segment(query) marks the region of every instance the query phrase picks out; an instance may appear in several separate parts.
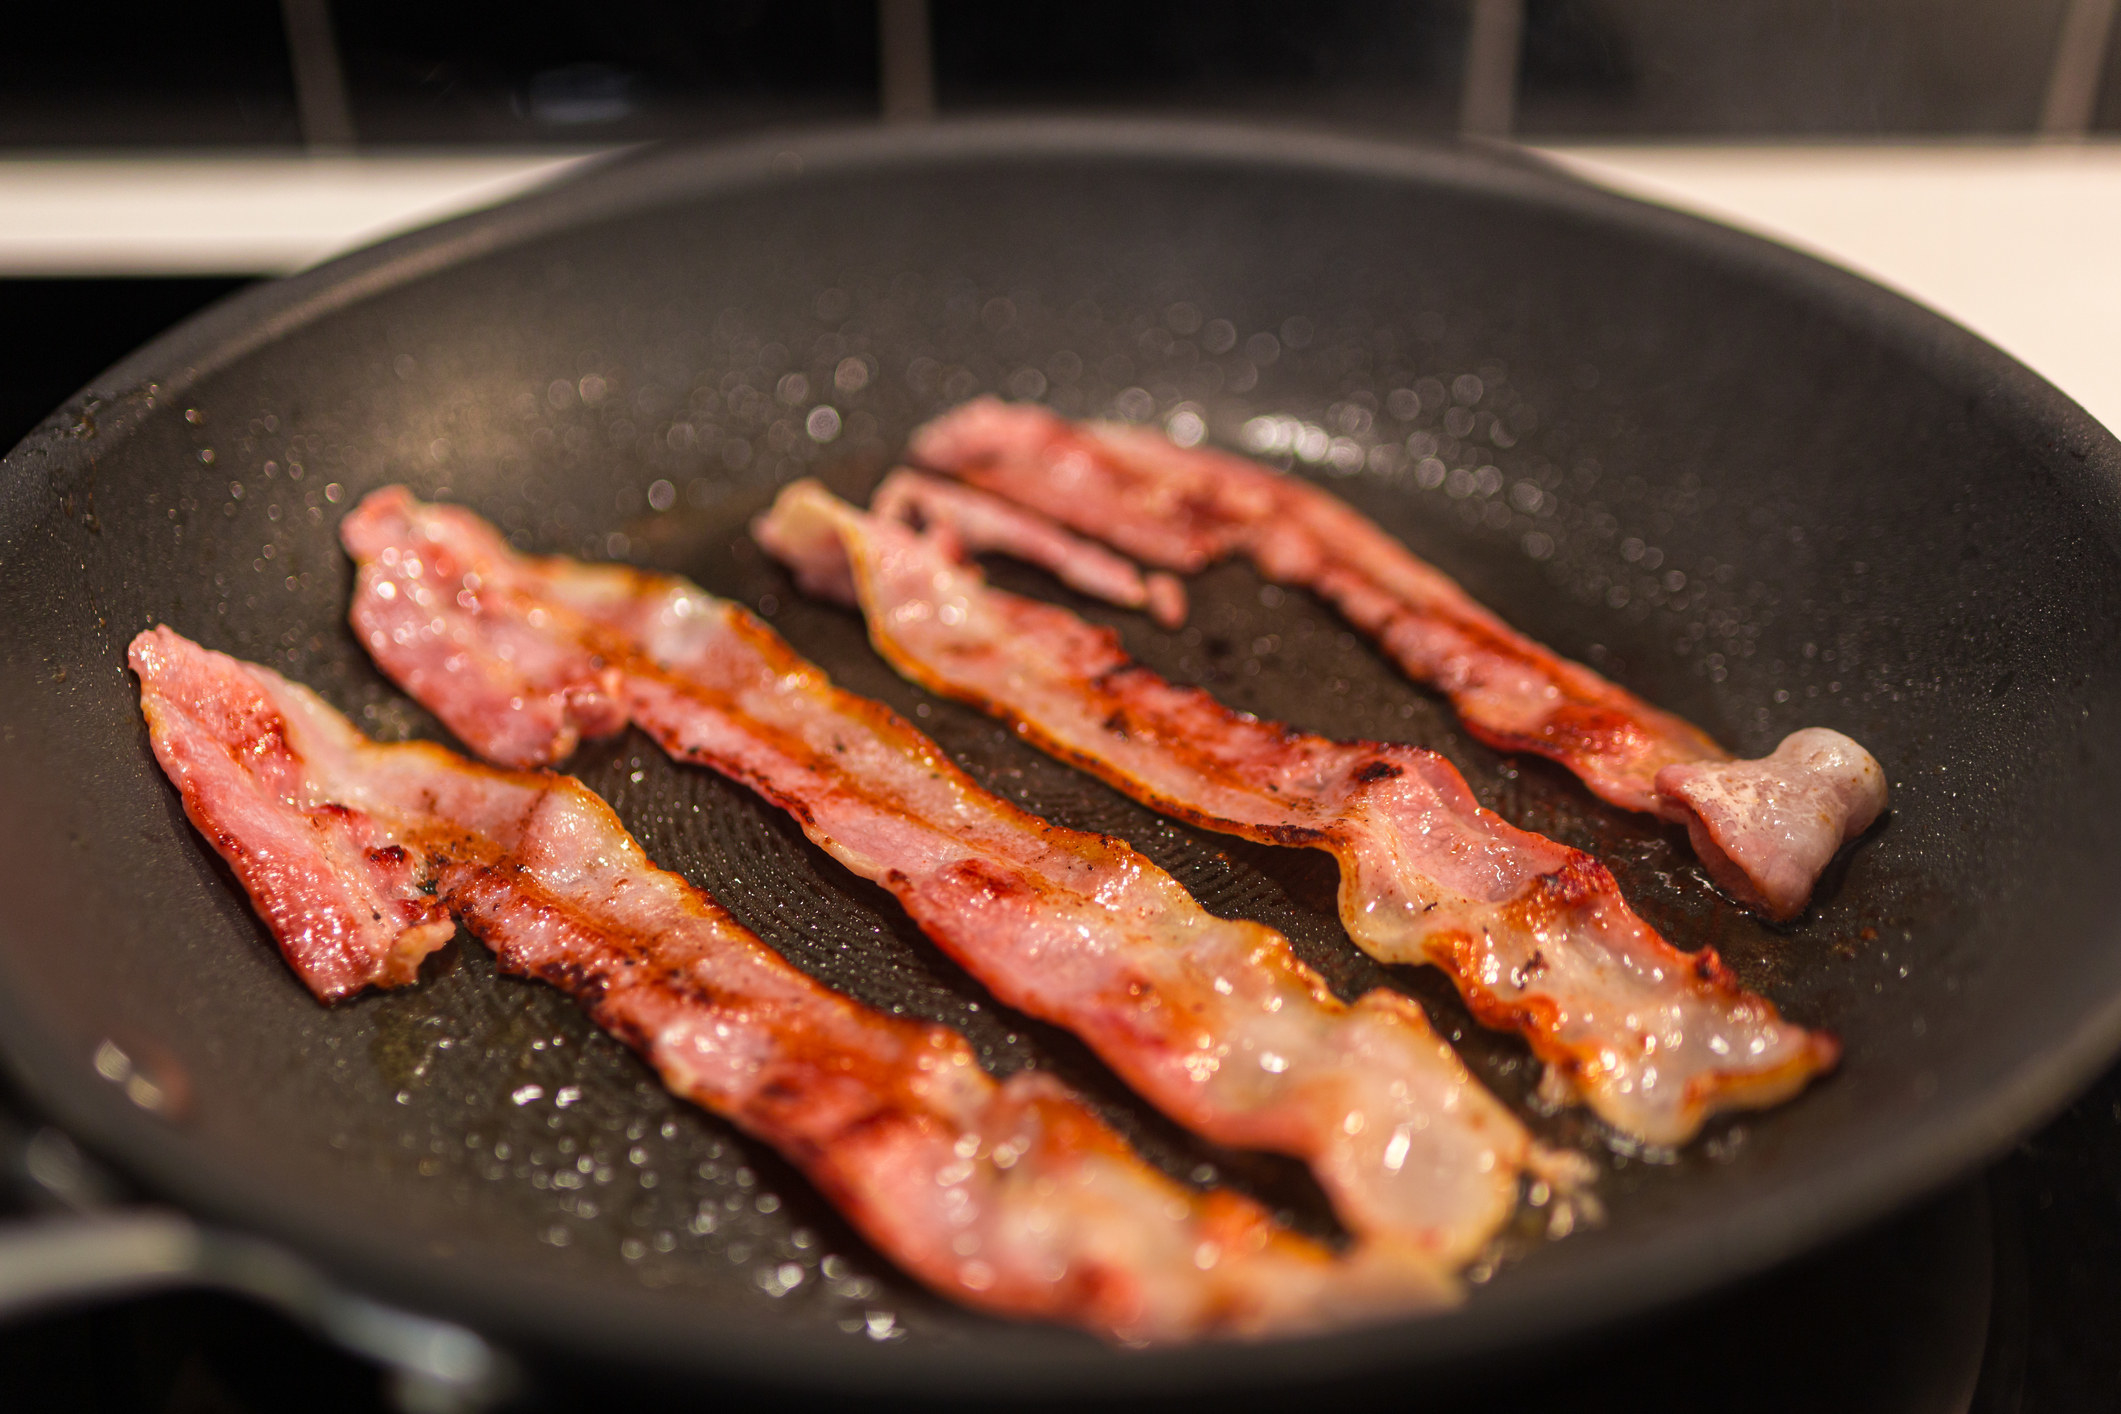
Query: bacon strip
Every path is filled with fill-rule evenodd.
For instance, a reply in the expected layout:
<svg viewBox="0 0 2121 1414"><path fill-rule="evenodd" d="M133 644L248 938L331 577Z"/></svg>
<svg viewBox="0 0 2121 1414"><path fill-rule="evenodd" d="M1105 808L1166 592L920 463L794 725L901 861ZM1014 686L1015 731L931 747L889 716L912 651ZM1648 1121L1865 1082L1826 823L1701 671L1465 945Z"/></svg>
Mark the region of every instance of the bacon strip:
<svg viewBox="0 0 2121 1414"><path fill-rule="evenodd" d="M136 636L128 659L142 686L142 706L158 761L179 791L188 817L230 866L269 926L290 966L320 1000L333 1003L371 987L409 986L425 957L452 939L456 926L446 908L422 888L421 865L370 812L349 805L347 792L316 793L305 760L286 740L287 723L274 701L242 675L261 673L204 650L164 627Z"/></svg>
<svg viewBox="0 0 2121 1414"><path fill-rule="evenodd" d="M232 865L298 971L326 1001L354 991L339 971L317 970L315 940L397 930L430 951L452 913L495 952L503 970L556 984L652 1064L672 1091L734 1122L793 1161L883 1253L939 1292L994 1313L1068 1321L1129 1342L1299 1330L1437 1306L1454 1299L1454 1286L1426 1254L1386 1242L1364 1243L1344 1258L1274 1225L1256 1203L1223 1189L1194 1193L1150 1168L1077 1099L1046 1075L1028 1071L996 1083L954 1031L872 1011L795 970L700 890L651 864L606 804L571 778L490 770L429 744L373 744L308 689L157 628L131 645L154 746L196 825ZM417 903L419 917L369 906L374 902Z"/></svg>
<svg viewBox="0 0 2121 1414"><path fill-rule="evenodd" d="M380 665L482 754L521 744L526 736L478 682L506 672L498 656L534 618L551 642L550 662L576 658L527 709L554 714L550 756L564 751L572 686L616 671L632 718L674 756L714 768L792 813L812 840L860 875L886 886L934 941L1009 1004L1074 1031L1143 1096L1195 1131L1223 1144L1288 1153L1307 1161L1350 1230L1413 1242L1452 1266L1471 1258L1515 1209L1521 1169L1558 1162L1535 1151L1520 1123L1473 1078L1409 997L1381 990L1344 1005L1270 928L1208 915L1175 880L1121 840L1051 826L977 785L933 742L879 704L839 689L752 615L677 578L516 554L478 517L389 488L371 495L342 525L342 538L359 563L352 622Z"/></svg>
<svg viewBox="0 0 2121 1414"><path fill-rule="evenodd" d="M1313 590L1374 638L1408 675L1447 694L1474 736L1500 749L1541 753L1568 768L1605 801L1684 824L1711 877L1735 897L1779 920L1803 911L1820 874L1842 845L1863 833L1885 808L1886 782L1877 762L1853 739L1819 727L1792 734L1766 759L1736 761L1701 730L1521 635L1369 520L1320 487L1216 450L1180 448L1153 431L1125 426L1072 425L1044 409L983 399L958 408L914 433L910 457L1116 546L1143 561L1190 573L1235 552L1247 555L1267 578Z"/></svg>
<svg viewBox="0 0 2121 1414"><path fill-rule="evenodd" d="M1167 628L1177 628L1186 618L1186 596L1182 583L1169 573L1157 572L1144 577L1135 565L1093 543L1066 532L1042 516L1025 511L1008 502L919 472L901 469L886 477L871 499L875 513L928 532L952 535L962 556L996 551L1046 569L1072 588L1124 608L1147 610L1155 621Z"/></svg>
<svg viewBox="0 0 2121 1414"><path fill-rule="evenodd" d="M1478 805L1460 774L1438 754L1407 745L1331 740L1231 711L1200 690L1173 685L1123 655L1117 636L1064 610L993 589L943 543L845 504L811 481L787 487L754 533L814 593L853 583L877 650L912 680L1010 721L1028 738L1149 805L1183 820L1266 843L1313 846L1333 853L1341 865L1340 917L1354 941L1384 962L1431 962L1448 972L1472 1011L1488 1025L1517 1031L1607 1122L1658 1144L1684 1143L1716 1109L1779 1103L1837 1060L1833 1038L1783 1022L1770 1002L1743 990L1710 948L1689 955L1674 948L1629 909L1608 871L1590 856L1512 826Z"/></svg>

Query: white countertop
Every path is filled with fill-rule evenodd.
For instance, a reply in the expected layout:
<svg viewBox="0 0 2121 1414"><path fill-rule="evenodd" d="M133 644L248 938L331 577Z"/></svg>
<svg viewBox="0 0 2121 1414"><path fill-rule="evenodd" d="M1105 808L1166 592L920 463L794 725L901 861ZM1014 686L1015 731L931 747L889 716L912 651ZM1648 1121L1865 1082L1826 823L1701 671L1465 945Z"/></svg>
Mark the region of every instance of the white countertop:
<svg viewBox="0 0 2121 1414"><path fill-rule="evenodd" d="M1542 152L1589 180L1768 235L1858 271L1949 315L2037 369L2112 429L2121 429L2121 142L2013 146L1627 147L1541 148Z"/></svg>
<svg viewBox="0 0 2121 1414"><path fill-rule="evenodd" d="M1957 319L2041 371L2110 427L2121 428L2121 142L2065 145L1607 146L1538 149L1583 177L1782 239L1878 279ZM281 274L420 224L500 201L562 174L590 153L541 153L464 156L264 156L0 159L0 275Z"/></svg>
<svg viewBox="0 0 2121 1414"><path fill-rule="evenodd" d="M593 154L544 152L533 154L397 156L177 156L39 157L0 160L0 276L282 275L394 234L501 201L551 180Z"/></svg>

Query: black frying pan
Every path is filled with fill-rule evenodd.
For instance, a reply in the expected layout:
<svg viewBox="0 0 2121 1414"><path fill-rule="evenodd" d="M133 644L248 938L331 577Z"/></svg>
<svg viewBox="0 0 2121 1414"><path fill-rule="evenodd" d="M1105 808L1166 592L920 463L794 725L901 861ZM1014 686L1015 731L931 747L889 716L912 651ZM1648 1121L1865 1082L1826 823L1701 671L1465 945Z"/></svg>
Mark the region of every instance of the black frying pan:
<svg viewBox="0 0 2121 1414"><path fill-rule="evenodd" d="M2121 1042L2121 946L2112 884L2121 768L2121 444L1999 351L1901 299L1793 253L1500 158L1220 129L1017 123L655 154L236 297L134 355L15 449L0 480L1 1050L29 1096L154 1193L299 1254L353 1288L524 1347L795 1386L1035 1392L1249 1387L1518 1352L1767 1267L1967 1172L2057 1106ZM972 771L1058 820L1128 836L1221 910L1274 922L1342 989L1400 985L1418 994L1499 1092L1522 1099L1533 1080L1521 1046L1473 1027L1438 978L1370 964L1331 921L1332 863L1175 827L902 684L869 651L853 616L803 602L743 533L780 481L809 471L861 492L919 420L978 390L1042 397L1069 412L1162 416L1189 400L1225 440L1258 413L1292 414L1362 449L1427 433L1458 476L1425 490L1405 455L1312 469L1519 625L1754 753L1801 724L1849 730L1888 766L1893 814L1836 869L1799 925L1769 930L1720 902L1672 834L1599 805L1556 771L1488 753L1316 605L1225 566L1202 578L1190 637L1098 609L1148 662L1249 708L1343 735L1401 736L1445 750L1503 814L1602 853L1645 912L1683 945L1713 941L1745 980L1848 1043L1842 1072L1783 1109L1722 1124L1681 1155L1629 1152L1571 1113L1534 1123L1602 1156L1605 1227L1518 1248L1455 1315L1294 1343L1134 1354L960 1313L897 1278L770 1154L677 1102L555 992L495 976L481 948L461 941L418 987L325 1011L304 994L151 763L122 648L156 620L315 685L378 736L437 730L374 673L342 624L349 574L332 536L336 516L385 481L468 502L532 547L664 565L758 607L845 683L919 717ZM1048 1065L1103 1103L1158 1162L1248 1186L1313 1228L1329 1220L1289 1165L1205 1150L1141 1109L1067 1038L999 1009L927 946L883 894L848 877L755 798L626 737L576 761L659 859L705 885L798 963L860 996L961 1027L995 1069ZM1394 416L1393 388L1479 377L1474 427ZM1067 599L1028 571L997 566L1005 581Z"/></svg>

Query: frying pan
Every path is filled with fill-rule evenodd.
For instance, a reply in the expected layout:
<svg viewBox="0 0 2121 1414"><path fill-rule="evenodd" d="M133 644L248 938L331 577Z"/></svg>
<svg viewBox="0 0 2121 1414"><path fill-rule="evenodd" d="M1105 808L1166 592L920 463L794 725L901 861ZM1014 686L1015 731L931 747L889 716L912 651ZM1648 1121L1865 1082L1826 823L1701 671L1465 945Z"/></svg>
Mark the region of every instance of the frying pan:
<svg viewBox="0 0 2121 1414"><path fill-rule="evenodd" d="M1523 1353L1767 1268L1967 1173L2057 1107L2121 1043L2121 940L2112 885L2121 749L2121 445L2062 395L1994 348L1897 296L1786 250L1492 155L1223 128L1037 121L817 136L616 161L557 189L241 293L128 358L14 450L0 479L1 1053L28 1098L148 1191L367 1297L523 1348L780 1386L969 1394L1248 1389ZM1405 987L1545 1136L1597 1155L1606 1223L1554 1241L1531 1209L1460 1312L1298 1341L1139 1353L956 1311L899 1279L770 1153L677 1101L554 991L497 976L481 948L460 939L416 987L324 1010L304 995L151 762L122 648L155 621L314 685L378 737L442 734L373 671L342 624L350 576L332 530L360 494L393 480L476 507L526 547L657 564L758 608L845 684L916 718L979 777L1059 821L1125 835L1222 911L1274 923L1343 991ZM1714 942L1746 982L1847 1043L1841 1072L1782 1109L1723 1122L1680 1154L1634 1148L1572 1113L1537 1114L1524 1049L1474 1026L1438 978L1360 957L1332 921L1330 860L1234 843L1162 821L891 675L847 613L803 601L743 532L779 483L808 472L860 494L920 419L983 390L1143 420L1192 409L1226 443L1260 415L1296 419L1301 463L1533 634L1756 754L1801 724L1848 730L1888 767L1892 814L1835 868L1803 921L1772 930L1724 905L1666 830L1604 808L1556 771L1488 753L1318 605L1224 566L1198 580L1191 629L1167 634L1004 564L997 576L1111 621L1151 666L1303 727L1433 745L1505 816L1601 853L1648 917L1683 945ZM930 948L883 894L848 877L755 797L625 736L576 758L657 859L708 888L796 963L865 1000L960 1027L993 1069L1053 1068L1174 1172L1239 1184L1315 1230L1331 1223L1292 1165L1206 1149L1142 1109L1068 1038L999 1007Z"/></svg>

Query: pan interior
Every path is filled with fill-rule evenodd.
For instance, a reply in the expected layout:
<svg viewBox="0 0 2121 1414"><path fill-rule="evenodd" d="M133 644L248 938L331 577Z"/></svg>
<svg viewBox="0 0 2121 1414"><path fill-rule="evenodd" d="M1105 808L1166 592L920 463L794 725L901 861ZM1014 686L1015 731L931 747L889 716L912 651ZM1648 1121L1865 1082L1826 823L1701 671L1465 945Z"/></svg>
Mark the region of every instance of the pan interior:
<svg viewBox="0 0 2121 1414"><path fill-rule="evenodd" d="M377 737L447 736L373 672L342 622L350 577L332 528L363 493L391 481L480 510L524 547L659 566L754 607L844 684L912 716L978 778L1049 818L1134 841L1219 911L1273 923L1347 996L1379 984L1409 990L1545 1136L1596 1156L1607 1222L1554 1241L1529 1207L1458 1320L1500 1331L1544 1302L1589 1300L1653 1268L1677 1291L1803 1239L1949 1176L1913 1153L1978 1157L2059 1097L2042 1057L2112 1012L2121 984L2109 889L2121 679L2113 444L2014 394L1971 340L1928 344L1730 249L1523 184L1142 153L927 159L915 156L699 184L632 199L623 169L589 179L630 209L576 215L305 319L194 377L173 366L46 431L10 458L0 575L8 829L0 966L16 1014L10 1053L35 1075L137 1073L149 1106L96 1132L210 1211L209 1171L237 1174L218 1214L270 1195L281 1235L476 1290L517 1279L565 1304L632 1303L700 1333L707 1362L761 1330L816 1344L1105 1361L1086 1340L969 1317L898 1278L767 1150L677 1101L555 992L503 977L462 937L414 988L323 1010L303 994L152 766L122 649L156 621L313 685ZM1525 1048L1474 1026L1436 974L1372 964L1338 928L1326 856L1252 846L1172 824L1021 746L990 721L906 686L872 655L854 616L805 601L747 539L746 520L798 474L864 493L918 421L979 392L1197 432L1322 479L1519 625L1755 755L1807 724L1849 731L1887 766L1894 804L1793 927L1767 928L1722 902L1673 833L1598 804L1557 769L1488 752L1319 603L1226 565L1196 580L1191 624L1168 633L1005 563L995 577L1112 624L1145 662L1242 708L1333 734L1411 741L1445 753L1504 817L1597 852L1642 911L1681 946L1714 945L1747 983L1847 1043L1841 1073L1781 1110L1719 1123L1682 1153L1640 1149L1573 1113L1539 1114ZM1052 1068L1176 1174L1244 1185L1307 1227L1332 1231L1314 1189L1290 1164L1213 1150L1144 1111L1071 1039L1002 1008L938 955L883 893L850 877L756 797L625 736L575 761L661 863L686 873L802 967L871 1003L959 1027L995 1071Z"/></svg>

